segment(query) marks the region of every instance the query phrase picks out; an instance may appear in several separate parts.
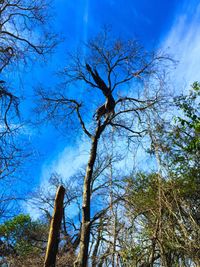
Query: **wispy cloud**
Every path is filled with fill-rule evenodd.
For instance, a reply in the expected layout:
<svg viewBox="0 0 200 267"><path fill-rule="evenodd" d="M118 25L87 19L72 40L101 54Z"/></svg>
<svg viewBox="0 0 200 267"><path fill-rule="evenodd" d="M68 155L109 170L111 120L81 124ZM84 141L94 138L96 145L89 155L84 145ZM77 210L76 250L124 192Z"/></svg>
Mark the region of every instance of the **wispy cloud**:
<svg viewBox="0 0 200 267"><path fill-rule="evenodd" d="M55 188L51 187L49 183L49 180L52 173L56 173L60 175L63 179L65 181L69 180L73 175L77 173L78 170L86 164L88 159L89 151L90 146L88 141L82 138L80 142L73 146L68 146L59 152L53 155L53 153L44 163L42 167L40 178L40 186L39 186L42 190L47 192L51 192L51 190L55 190ZM32 219L38 219L41 215L41 210L37 206L33 205L31 201L28 201L23 207L26 213L31 214ZM68 209L70 209L70 213L69 213L71 217L76 216L78 212L77 206L72 203ZM53 195L56 192L52 191Z"/></svg>
<svg viewBox="0 0 200 267"><path fill-rule="evenodd" d="M88 159L89 148L89 144L90 143L85 140L84 140L73 146L70 146L66 147L55 156L46 161L43 165L41 175L41 182L42 184L47 183L48 180L53 172L55 172L62 176L65 179L67 179L75 174L79 168L80 169L86 163Z"/></svg>
<svg viewBox="0 0 200 267"><path fill-rule="evenodd" d="M88 23L89 8L89 0L85 0L85 5L84 9L83 20L86 25L86 28Z"/></svg>
<svg viewBox="0 0 200 267"><path fill-rule="evenodd" d="M178 60L179 62L176 68L173 72L172 77L173 82L179 92L183 89L187 87L195 81L200 79L200 73L199 69L200 65L200 3L196 0L192 0L190 1L186 1L178 11L170 30L167 34L162 42L162 47ZM75 174L80 167L87 163L89 150L90 146L88 141L82 140L74 146L70 146L66 147L56 155L50 157L43 165L41 175L41 185L47 185L51 173L56 172L62 175L64 179L67 179ZM85 0L85 4L83 12L83 27L84 41L87 41L89 0ZM127 170L134 165L133 161L135 160L131 154L131 156L127 155L127 158L117 166L123 168L125 165ZM140 149L137 156L140 162L143 158L141 164L144 168L144 154Z"/></svg>
<svg viewBox="0 0 200 267"><path fill-rule="evenodd" d="M200 73L199 69L200 63L200 3L196 0L189 1L186 1L181 7L177 13L170 30L167 34L162 43L162 47L170 53L175 59L179 60L179 63L174 71L173 76L175 83L180 88L186 87L196 80L200 80ZM89 143L80 141L80 143L75 146L66 147L54 157L49 159L46 163L43 164L41 176L41 183L47 180L52 172L56 172L60 174L66 179L76 173L77 169L87 162L89 147ZM83 21L85 36L85 40L87 37L87 33L89 5L89 0L84 0L83 17Z"/></svg>
<svg viewBox="0 0 200 267"><path fill-rule="evenodd" d="M200 80L200 73L199 69L200 65L200 5L199 1L193 0L191 1L186 1L179 10L173 23L171 29L165 38L162 45L170 54L174 56L179 62L172 76L173 81L179 89L187 87L195 81Z"/></svg>

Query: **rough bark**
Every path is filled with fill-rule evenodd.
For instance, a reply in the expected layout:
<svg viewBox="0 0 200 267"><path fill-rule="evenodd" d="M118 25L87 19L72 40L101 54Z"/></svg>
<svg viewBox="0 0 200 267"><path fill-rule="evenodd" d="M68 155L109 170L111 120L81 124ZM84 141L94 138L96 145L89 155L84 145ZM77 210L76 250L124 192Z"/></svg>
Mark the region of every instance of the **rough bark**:
<svg viewBox="0 0 200 267"><path fill-rule="evenodd" d="M61 224L63 213L63 203L64 199L65 189L63 186L59 186L59 187L56 194L54 206L54 211L51 222L50 228L48 241L45 258L44 267L55 267L56 261L56 256L57 254L59 241Z"/></svg>

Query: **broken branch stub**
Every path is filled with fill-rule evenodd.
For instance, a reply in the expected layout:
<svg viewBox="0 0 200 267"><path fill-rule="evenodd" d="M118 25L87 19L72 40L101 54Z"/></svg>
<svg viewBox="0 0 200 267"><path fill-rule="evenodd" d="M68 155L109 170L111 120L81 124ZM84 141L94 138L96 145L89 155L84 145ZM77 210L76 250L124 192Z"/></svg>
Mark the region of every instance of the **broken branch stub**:
<svg viewBox="0 0 200 267"><path fill-rule="evenodd" d="M58 187L55 199L54 206L54 212L51 221L49 233L48 242L46 252L44 267L55 267L56 260L56 256L58 251L58 247L60 235L60 231L62 218L63 214L63 204L65 192L65 189L62 185Z"/></svg>

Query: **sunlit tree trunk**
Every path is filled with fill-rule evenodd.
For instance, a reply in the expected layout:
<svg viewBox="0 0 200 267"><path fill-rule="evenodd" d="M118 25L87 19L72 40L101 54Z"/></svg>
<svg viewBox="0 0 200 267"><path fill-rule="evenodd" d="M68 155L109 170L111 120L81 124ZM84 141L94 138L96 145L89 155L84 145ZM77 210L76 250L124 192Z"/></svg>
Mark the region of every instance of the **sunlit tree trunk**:
<svg viewBox="0 0 200 267"><path fill-rule="evenodd" d="M46 252L44 267L55 267L56 259L56 257L58 249L59 240L61 224L63 213L63 203L64 199L65 189L63 186L59 186L59 187L56 194L55 200L53 217L52 218L50 228L48 242Z"/></svg>

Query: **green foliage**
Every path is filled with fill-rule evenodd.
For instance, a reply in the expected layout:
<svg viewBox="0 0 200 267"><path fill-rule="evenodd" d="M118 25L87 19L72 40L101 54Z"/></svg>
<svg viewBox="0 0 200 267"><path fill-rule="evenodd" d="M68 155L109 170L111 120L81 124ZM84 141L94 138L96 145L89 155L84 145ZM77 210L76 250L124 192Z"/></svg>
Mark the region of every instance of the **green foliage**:
<svg viewBox="0 0 200 267"><path fill-rule="evenodd" d="M169 175L167 180L161 179L156 173L152 174L137 174L133 177L126 179L127 184L126 195L126 216L130 219L134 242L126 244L126 248L122 250L122 256L124 261L127 265L140 266L143 262L148 262L152 253L152 248L155 244L155 258L159 256L161 245L163 251L175 264L178 258L185 260L189 258L195 262L198 257L199 239L200 230L199 227L199 219L198 208L200 204L199 197L200 193L199 180L195 172L177 177Z"/></svg>
<svg viewBox="0 0 200 267"><path fill-rule="evenodd" d="M10 220L5 222L4 224L0 225L0 236L5 236L9 237L16 236L21 236L23 234L22 231L25 227L26 227L31 223L31 219L29 215L25 215L21 214L17 216Z"/></svg>
<svg viewBox="0 0 200 267"><path fill-rule="evenodd" d="M189 169L194 168L196 169L199 168L200 154L200 84L196 81L192 86L192 88L188 95L183 95L175 98L174 100L177 111L181 114L173 119L175 123L168 135L168 144L170 147L170 159L172 164L172 168L175 172L186 173Z"/></svg>
<svg viewBox="0 0 200 267"><path fill-rule="evenodd" d="M179 124L177 125L180 132L184 133L188 137L187 141L189 141L188 145L184 148L189 152L193 152L193 149L197 149L199 148L200 140L200 135L199 137L200 131L200 84L196 82L192 85L192 89L189 94L189 95L179 97L175 99L175 102L178 108L179 107L183 112L183 117L177 117Z"/></svg>
<svg viewBox="0 0 200 267"><path fill-rule="evenodd" d="M155 208L155 201L157 197L157 178L156 174L151 174L148 176L143 173L137 173L135 177L127 179L127 192L130 197L129 202L130 200L133 206L134 204L135 211L136 211L140 212L140 208L144 208L145 206L148 210L149 207L154 208Z"/></svg>
<svg viewBox="0 0 200 267"><path fill-rule="evenodd" d="M5 222L4 224L0 225L0 239L5 245L6 243L6 247L12 248L13 252L17 254L18 255L26 255L30 253L34 253L40 251L41 251L40 246L38 246L38 240L41 240L46 233L47 236L47 226L44 224L38 221L32 221L30 216L28 215L20 214L12 219ZM44 240L45 242L45 237Z"/></svg>
<svg viewBox="0 0 200 267"><path fill-rule="evenodd" d="M153 263L162 266L180 266L176 264L182 262L182 266L192 266L186 263L189 262L195 266L199 266L200 237L200 219L199 215L200 199L200 113L200 84L196 82L192 85L192 89L188 95L180 96L174 99L176 110L179 115L175 117L174 122L170 127L165 127L164 123L155 134L158 141L162 167L167 167L165 173L165 177L161 177L161 175L156 173L147 174L143 173L138 173L129 177L126 181L126 216L130 219L131 230L133 233L132 240L127 239L126 247L122 252L125 266L155 266L150 264L153 256Z"/></svg>

